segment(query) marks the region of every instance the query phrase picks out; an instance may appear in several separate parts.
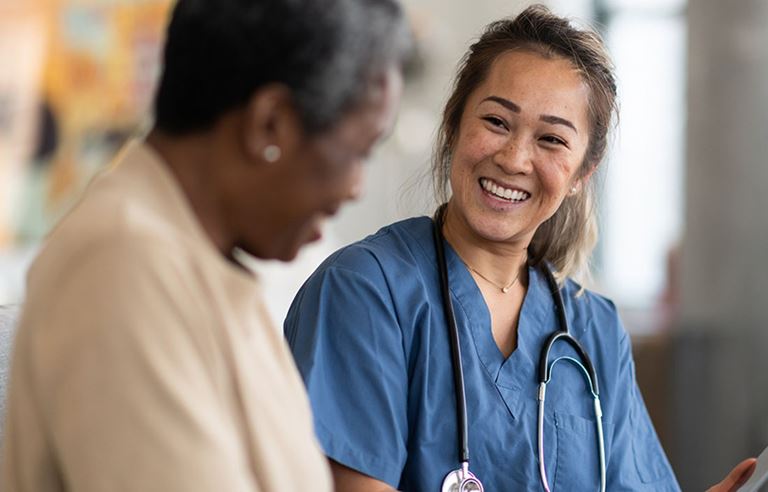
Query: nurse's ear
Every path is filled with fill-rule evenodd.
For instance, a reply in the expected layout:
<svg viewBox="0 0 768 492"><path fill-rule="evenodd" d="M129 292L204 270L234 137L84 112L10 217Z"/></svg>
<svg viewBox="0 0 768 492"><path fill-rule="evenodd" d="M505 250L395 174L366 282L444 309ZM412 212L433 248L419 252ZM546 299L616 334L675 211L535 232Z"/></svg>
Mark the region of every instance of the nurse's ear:
<svg viewBox="0 0 768 492"><path fill-rule="evenodd" d="M579 194L587 184L596 170L598 166L596 165L588 165L586 171L580 172L580 176L576 177L572 180L571 185L568 191L568 196L573 196Z"/></svg>
<svg viewBox="0 0 768 492"><path fill-rule="evenodd" d="M290 161L304 136L303 125L294 104L292 94L289 88L281 84L270 84L259 88L255 91L244 108L243 121L240 141L243 151L249 162L256 164L274 164L283 161Z"/></svg>

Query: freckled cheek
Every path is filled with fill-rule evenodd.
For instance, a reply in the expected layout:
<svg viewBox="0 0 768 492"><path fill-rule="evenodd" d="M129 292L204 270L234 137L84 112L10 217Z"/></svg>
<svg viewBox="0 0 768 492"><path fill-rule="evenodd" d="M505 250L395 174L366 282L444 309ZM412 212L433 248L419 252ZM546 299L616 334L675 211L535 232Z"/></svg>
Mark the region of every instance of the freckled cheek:
<svg viewBox="0 0 768 492"><path fill-rule="evenodd" d="M555 159L541 167L539 173L541 181L551 194L558 195L563 195L567 193L569 184L572 177L576 171L576 167L566 159Z"/></svg>
<svg viewBox="0 0 768 492"><path fill-rule="evenodd" d="M498 144L482 132L477 130L471 129L462 134L454 152L454 163L464 168L470 169L480 164L491 157L496 151Z"/></svg>

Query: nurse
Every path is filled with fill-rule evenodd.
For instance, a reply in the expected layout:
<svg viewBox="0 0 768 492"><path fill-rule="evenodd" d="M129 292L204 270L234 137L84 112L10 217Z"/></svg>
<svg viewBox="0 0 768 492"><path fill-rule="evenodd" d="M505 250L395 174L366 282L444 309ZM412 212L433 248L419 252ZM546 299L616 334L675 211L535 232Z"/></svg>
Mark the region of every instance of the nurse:
<svg viewBox="0 0 768 492"><path fill-rule="evenodd" d="M537 440L537 372L541 347L558 326L555 305L541 266L551 268L561 289L570 330L594 363L602 400L606 490L678 491L679 487L651 423L636 383L630 342L612 302L583 288L570 277L583 271L597 237L590 178L605 155L608 131L616 114L616 88L612 65L597 34L577 29L542 6L532 6L516 17L492 23L464 58L439 131L433 169L444 206L438 214L443 235L450 296L458 328L466 394L471 470L489 491L544 490ZM285 333L309 392L319 439L332 464L337 491L440 491L445 476L459 465L454 374L431 217L420 217L398 222L334 254L316 271L299 292L285 321ZM593 401L579 367L560 363L549 386L543 425L543 457L550 490L599 490L601 479ZM719 490L729 490L752 463L744 462ZM555 344L549 358L575 354L568 344Z"/></svg>

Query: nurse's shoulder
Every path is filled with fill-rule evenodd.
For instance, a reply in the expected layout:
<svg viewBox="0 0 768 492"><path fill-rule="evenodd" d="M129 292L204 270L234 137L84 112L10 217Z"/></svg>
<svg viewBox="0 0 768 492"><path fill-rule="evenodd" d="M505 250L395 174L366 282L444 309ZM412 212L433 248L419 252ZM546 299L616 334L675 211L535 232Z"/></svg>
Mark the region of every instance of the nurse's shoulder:
<svg viewBox="0 0 768 492"><path fill-rule="evenodd" d="M372 279L382 277L398 280L404 274L412 274L424 264L434 264L434 252L432 240L432 221L429 217L421 216L402 220L386 226L370 236L339 249L320 265L312 277L321 276L329 269L339 269L359 274Z"/></svg>
<svg viewBox="0 0 768 492"><path fill-rule="evenodd" d="M575 280L568 278L562 287L564 302L570 323L571 333L584 344L595 347L599 350L604 350L608 354L612 351L618 351L620 345L626 342L627 334L616 306L612 300L600 294L585 288Z"/></svg>

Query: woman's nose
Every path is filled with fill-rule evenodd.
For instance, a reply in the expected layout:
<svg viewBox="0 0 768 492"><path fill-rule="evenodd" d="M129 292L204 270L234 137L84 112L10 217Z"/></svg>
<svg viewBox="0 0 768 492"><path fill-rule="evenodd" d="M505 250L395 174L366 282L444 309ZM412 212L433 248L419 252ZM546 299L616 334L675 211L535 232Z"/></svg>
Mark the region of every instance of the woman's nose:
<svg viewBox="0 0 768 492"><path fill-rule="evenodd" d="M354 201L358 199L362 193L364 180L364 166L361 164L356 164L350 174L347 189L347 193L346 200Z"/></svg>
<svg viewBox="0 0 768 492"><path fill-rule="evenodd" d="M505 172L509 174L516 174L520 173L527 174L531 172L532 168L532 153L524 143L514 140L510 140L493 155L493 162L501 168Z"/></svg>

